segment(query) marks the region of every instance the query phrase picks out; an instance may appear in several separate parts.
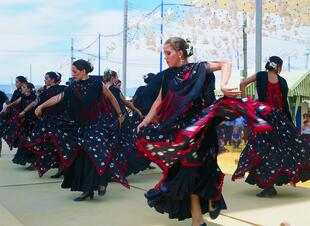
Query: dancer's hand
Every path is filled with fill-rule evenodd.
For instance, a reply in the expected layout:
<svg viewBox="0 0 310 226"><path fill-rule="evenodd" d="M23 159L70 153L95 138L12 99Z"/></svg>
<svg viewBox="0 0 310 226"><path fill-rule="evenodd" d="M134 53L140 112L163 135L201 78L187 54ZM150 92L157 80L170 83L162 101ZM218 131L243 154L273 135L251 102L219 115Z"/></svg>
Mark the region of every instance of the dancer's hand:
<svg viewBox="0 0 310 226"><path fill-rule="evenodd" d="M8 105L4 105L2 111L1 110L0 114L4 114L8 112L10 110L10 106Z"/></svg>
<svg viewBox="0 0 310 226"><path fill-rule="evenodd" d="M39 118L41 118L42 113L42 109L41 106L38 106L35 111L35 115Z"/></svg>
<svg viewBox="0 0 310 226"><path fill-rule="evenodd" d="M20 112L19 117L22 118L24 117L26 112L25 111L21 111L23 112Z"/></svg>
<svg viewBox="0 0 310 226"><path fill-rule="evenodd" d="M142 128L147 127L149 123L147 122L145 121L147 120L143 120L138 126L137 129L137 133L139 133L141 129Z"/></svg>
<svg viewBox="0 0 310 226"><path fill-rule="evenodd" d="M125 120L123 115L121 114L119 114L118 119L120 128L121 126L124 121Z"/></svg>
<svg viewBox="0 0 310 226"><path fill-rule="evenodd" d="M142 115L141 111L139 111L138 114L140 117L140 118L144 118L143 113Z"/></svg>
<svg viewBox="0 0 310 226"><path fill-rule="evenodd" d="M241 91L240 91L236 88L229 88L225 86L221 86L221 91L223 92L224 96L235 98L241 95Z"/></svg>

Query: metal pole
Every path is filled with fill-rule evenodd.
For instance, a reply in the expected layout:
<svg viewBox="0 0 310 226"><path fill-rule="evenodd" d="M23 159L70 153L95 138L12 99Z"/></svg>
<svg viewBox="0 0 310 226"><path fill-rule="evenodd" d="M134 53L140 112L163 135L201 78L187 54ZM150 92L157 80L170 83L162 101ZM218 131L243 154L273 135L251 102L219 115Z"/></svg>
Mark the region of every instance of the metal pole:
<svg viewBox="0 0 310 226"><path fill-rule="evenodd" d="M240 62L239 55L239 51L237 49L237 68L239 71L240 67Z"/></svg>
<svg viewBox="0 0 310 226"><path fill-rule="evenodd" d="M160 42L161 49L160 54L160 72L162 71L163 63L162 65L163 59L163 52L162 48L163 42L163 19L164 5L163 0L161 2L161 23L160 27L161 31Z"/></svg>
<svg viewBox="0 0 310 226"><path fill-rule="evenodd" d="M288 72L290 72L291 66L291 61L290 63L291 58L292 57L288 56Z"/></svg>
<svg viewBox="0 0 310 226"><path fill-rule="evenodd" d="M306 62L305 69L308 70L309 61L310 49L309 47L306 51L305 56L306 54Z"/></svg>
<svg viewBox="0 0 310 226"><path fill-rule="evenodd" d="M257 72L261 71L262 65L262 0L256 0L256 43L255 62L255 71Z"/></svg>
<svg viewBox="0 0 310 226"><path fill-rule="evenodd" d="M101 70L100 72L101 68L101 35L99 32L98 41L98 76L100 76Z"/></svg>
<svg viewBox="0 0 310 226"><path fill-rule="evenodd" d="M74 61L74 40L75 39L71 38L71 63L70 67L71 75L72 77L72 72L71 67Z"/></svg>
<svg viewBox="0 0 310 226"><path fill-rule="evenodd" d="M122 90L123 94L126 98L126 78L127 60L127 42L128 18L128 0L124 0L124 13L123 30L123 57L122 78L122 85L123 83Z"/></svg>
<svg viewBox="0 0 310 226"><path fill-rule="evenodd" d="M245 11L243 14L243 79L247 78L247 69L248 71L247 64L247 31L246 33L247 25L247 14Z"/></svg>
<svg viewBox="0 0 310 226"><path fill-rule="evenodd" d="M32 64L30 64L29 71L29 81L32 82Z"/></svg>

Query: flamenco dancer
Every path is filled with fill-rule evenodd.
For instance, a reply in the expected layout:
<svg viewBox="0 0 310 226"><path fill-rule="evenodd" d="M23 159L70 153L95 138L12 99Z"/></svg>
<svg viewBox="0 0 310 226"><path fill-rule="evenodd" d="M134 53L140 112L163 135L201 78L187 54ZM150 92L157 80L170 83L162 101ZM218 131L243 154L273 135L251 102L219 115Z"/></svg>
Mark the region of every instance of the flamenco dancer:
<svg viewBox="0 0 310 226"><path fill-rule="evenodd" d="M90 78L88 74L93 70L92 65L86 61L81 59L74 62L72 66L72 70L74 81L60 94L53 97L36 108L35 113L39 118L42 114L42 110L52 106L64 100L68 106L68 111L70 116L75 121L71 128L67 126L64 128L60 127L54 130L54 127L48 128L44 128L46 133L45 137L51 139L55 145L65 168L64 180L62 184L62 188L69 188L73 191L79 191L84 192L73 201L83 201L88 198L93 199L95 190L98 190L98 195L103 196L106 192L108 181L111 176L125 187L129 187L128 183L116 160L118 156L112 155L109 141L113 135L113 124L119 126L124 120L121 110L116 100L113 95L99 79L95 78ZM110 101L118 115L117 123L113 123L111 113L109 110L107 99Z"/></svg>
<svg viewBox="0 0 310 226"><path fill-rule="evenodd" d="M243 177L246 172L249 172L246 182L252 185L256 185L264 190L256 195L259 197L272 197L278 194L274 185L280 186L290 183L294 185L300 181L304 182L310 179L310 147L300 134L298 130L294 125L289 110L287 98L288 92L288 88L286 80L280 76L283 62L281 58L277 56L271 56L265 65L266 71L262 71L248 78L241 82L240 87L243 97L245 97L245 87L252 82L256 81L258 96L258 100L267 104L274 109L270 114L261 117L267 121L273 128L271 132L253 133L249 136L249 141L242 153L240 157L238 167L233 176L233 180L240 177Z"/></svg>
<svg viewBox="0 0 310 226"><path fill-rule="evenodd" d="M16 90L14 91L10 101L12 103L21 97L21 88L22 84L26 83L28 82L26 78L23 76L17 76L15 80L15 82Z"/></svg>
<svg viewBox="0 0 310 226"><path fill-rule="evenodd" d="M143 78L146 85L138 87L132 99L134 105L141 111L143 115L147 115L152 105L156 99L158 95L160 89L161 81L162 78L159 78L159 81L157 87L158 92L154 95L153 94L153 98L150 98L151 95L149 94L152 89L148 86L153 79L156 79L161 76L157 76L153 73L149 73L145 75L144 74Z"/></svg>
<svg viewBox="0 0 310 226"><path fill-rule="evenodd" d="M5 131L6 135L4 138L10 147L14 146L18 144L18 148L16 153L13 159L13 163L21 165L26 165L26 163L32 164L26 169L32 170L35 162L35 157L32 153L27 151L23 146L23 144L27 137L34 127L37 121L33 110L27 110L26 108L29 104L35 100L36 96L33 83L23 83L21 87L21 91L22 95L18 99L11 103L7 105L6 111L16 106L22 111L18 114L6 121L6 127Z"/></svg>
<svg viewBox="0 0 310 226"><path fill-rule="evenodd" d="M53 106L43 110L41 119L40 119L32 132L24 144L25 147L29 149L33 152L37 154L37 166L40 178L48 170L53 167L58 165L59 167L58 173L50 177L59 178L63 173L63 167L61 164L57 151L55 147L49 140L45 140L44 145L35 145L42 142L40 141L44 139L44 128L49 127L57 127L60 120L64 121L65 119L69 120L67 113L65 110L65 105L64 101L63 101ZM45 84L40 93L37 99L27 106L25 110L26 111L33 109L42 104L51 98L65 91L66 86L60 85L62 75L57 72L50 71L45 74L44 81Z"/></svg>
<svg viewBox="0 0 310 226"><path fill-rule="evenodd" d="M2 91L0 91L0 113L3 109L3 106L7 105L8 103L9 105L9 101L8 98L4 92ZM2 144L2 140L0 136L0 156L1 158ZM0 119L1 121L1 117L0 115Z"/></svg>
<svg viewBox="0 0 310 226"><path fill-rule="evenodd" d="M138 148L163 170L163 178L156 186L145 194L149 205L161 213L168 213L170 218L181 220L192 217L192 226L206 226L202 214L208 212L213 220L219 215L221 209L227 209L221 192L224 176L217 163L218 144L215 126L228 118L232 120L241 115L246 118L251 115L250 121L259 125L261 121L256 118L254 110L250 113L245 110L250 106L241 101L230 98L225 98L211 105L215 100L214 90L215 86L215 78L212 72L221 70L221 89L225 96L235 97L241 94L234 89L226 88L231 72L231 64L227 62L216 62L188 63L188 59L193 53L193 48L183 38L173 37L166 41L164 47L165 59L169 68L160 73L163 79L160 92L149 113L138 127L141 136L137 143ZM195 132L196 135L186 139ZM155 121L159 124L151 124Z"/></svg>
<svg viewBox="0 0 310 226"><path fill-rule="evenodd" d="M11 151L13 147L18 147L18 143L14 143L13 139L15 138L14 133L8 132L10 131L8 126L7 125L11 123L13 119L17 117L20 112L20 105L15 106L13 109L7 109L7 105L14 102L21 97L22 93L21 88L22 84L27 83L27 79L25 77L21 76L17 76L15 80L16 90L14 91L10 101L3 108L0 113L0 137L1 137L8 142Z"/></svg>
<svg viewBox="0 0 310 226"><path fill-rule="evenodd" d="M111 92L115 97L119 104L125 119L115 141L115 148L117 152L123 153L126 163L126 167L124 170L127 176L131 174L135 174L148 168L150 163L150 161L143 156L138 154L135 142L137 139L136 128L139 123L141 123L143 116L140 110L134 106L132 102L126 100L126 99L118 88L112 85L118 81L118 76L116 72L111 70L106 70L104 74L104 80L105 84ZM130 117L126 107L130 109L136 116Z"/></svg>

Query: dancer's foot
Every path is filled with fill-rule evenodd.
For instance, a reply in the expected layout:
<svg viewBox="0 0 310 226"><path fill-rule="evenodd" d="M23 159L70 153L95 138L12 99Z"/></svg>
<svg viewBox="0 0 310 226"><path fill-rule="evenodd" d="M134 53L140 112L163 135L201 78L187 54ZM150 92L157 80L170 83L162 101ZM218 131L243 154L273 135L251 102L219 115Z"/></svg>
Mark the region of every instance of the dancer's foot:
<svg viewBox="0 0 310 226"><path fill-rule="evenodd" d="M198 222L192 222L192 226L207 226L207 224L202 220Z"/></svg>
<svg viewBox="0 0 310 226"><path fill-rule="evenodd" d="M94 197L94 193L92 192L85 192L87 193L82 193L82 195L74 199L74 201L79 202L80 201L84 201L88 198L90 198L92 200Z"/></svg>
<svg viewBox="0 0 310 226"><path fill-rule="evenodd" d="M36 167L33 165L31 165L25 168L27 170L32 171L36 170Z"/></svg>
<svg viewBox="0 0 310 226"><path fill-rule="evenodd" d="M98 195L100 196L104 196L106 192L106 187L104 186L100 186L98 190Z"/></svg>
<svg viewBox="0 0 310 226"><path fill-rule="evenodd" d="M210 218L214 220L215 219L218 217L221 211L221 209L219 205L219 201L212 201L210 202L209 203L209 214Z"/></svg>
<svg viewBox="0 0 310 226"><path fill-rule="evenodd" d="M270 198L276 196L277 194L277 192L274 186L271 186L265 189L261 192L256 195L258 197L266 197Z"/></svg>
<svg viewBox="0 0 310 226"><path fill-rule="evenodd" d="M58 178L59 178L64 175L64 170L57 172L56 174L51 176L50 178L55 178L53 179Z"/></svg>

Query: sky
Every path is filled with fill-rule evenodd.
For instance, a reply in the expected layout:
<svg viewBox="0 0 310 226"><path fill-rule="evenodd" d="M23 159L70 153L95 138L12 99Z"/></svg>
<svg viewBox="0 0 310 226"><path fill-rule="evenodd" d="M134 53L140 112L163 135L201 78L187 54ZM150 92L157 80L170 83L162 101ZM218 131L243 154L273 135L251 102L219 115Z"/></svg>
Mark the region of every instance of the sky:
<svg viewBox="0 0 310 226"><path fill-rule="evenodd" d="M36 85L43 83L45 73L49 71L58 71L63 74L63 81L67 80L70 75L71 53L71 42L73 38L74 53L75 59L83 58L91 61L95 67L94 74L98 74L99 70L98 53L98 35L101 34L101 53L100 69L101 75L106 68L110 68L122 75L122 50L123 0L93 0L89 1L83 0L0 0L0 84L9 84L13 82L15 77L19 75L24 75ZM128 45L127 87L136 87L143 84L142 76L147 72L159 72L159 53L149 50L141 37L141 41ZM304 53L308 47L300 43L288 42L275 39L264 39L264 57L275 53L282 54L285 62L290 53L292 69L302 69L306 63ZM161 0L129 0L129 25L133 24L143 15L147 14L160 4ZM249 53L250 67L254 60L254 36L249 36ZM232 61L235 69L237 68L237 59L234 53L234 59L226 59ZM182 0L165 0L165 3L182 3ZM170 27L172 34L179 34ZM129 32L129 40L135 34ZM154 40L159 43L159 36ZM155 15L154 20L158 19Z"/></svg>

